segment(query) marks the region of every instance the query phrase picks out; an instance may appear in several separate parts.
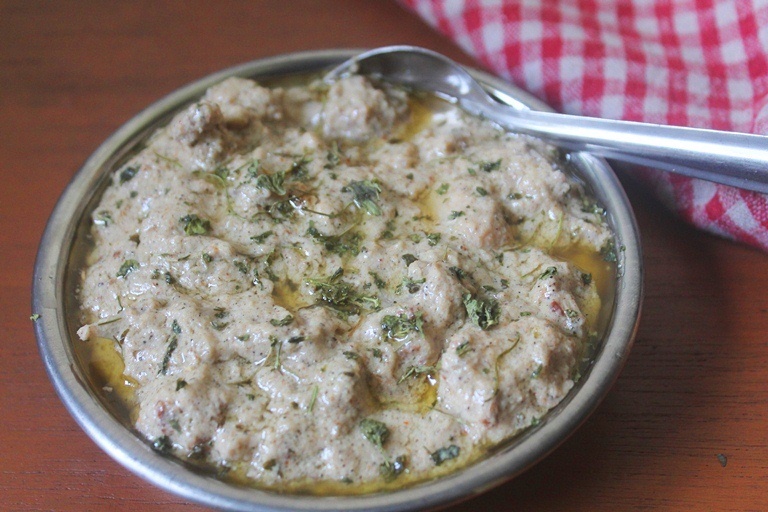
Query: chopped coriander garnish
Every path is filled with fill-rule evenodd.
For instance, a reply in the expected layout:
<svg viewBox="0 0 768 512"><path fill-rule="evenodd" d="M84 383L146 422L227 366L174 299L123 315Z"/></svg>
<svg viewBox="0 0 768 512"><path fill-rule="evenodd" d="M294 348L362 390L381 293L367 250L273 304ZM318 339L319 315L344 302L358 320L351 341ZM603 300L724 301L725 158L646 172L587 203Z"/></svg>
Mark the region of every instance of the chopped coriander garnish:
<svg viewBox="0 0 768 512"><path fill-rule="evenodd" d="M600 249L600 253L604 261L611 262L615 262L618 260L614 240L608 240Z"/></svg>
<svg viewBox="0 0 768 512"><path fill-rule="evenodd" d="M408 237L411 241L415 243L419 243L420 242L422 238L421 237L418 233L413 233L408 236Z"/></svg>
<svg viewBox="0 0 768 512"><path fill-rule="evenodd" d="M356 353L352 351L343 351L342 353L347 359L354 360L359 359L359 355Z"/></svg>
<svg viewBox="0 0 768 512"><path fill-rule="evenodd" d="M436 193L440 195L444 195L448 190L449 188L449 184L447 183L443 183L437 188Z"/></svg>
<svg viewBox="0 0 768 512"><path fill-rule="evenodd" d="M119 175L119 181L121 185L129 181L134 178L134 177L138 172L140 168L139 166L128 166L121 171Z"/></svg>
<svg viewBox="0 0 768 512"><path fill-rule="evenodd" d="M486 330L499 323L500 309L497 301L493 299L480 299L468 293L463 296L463 300L468 317L470 321L484 330Z"/></svg>
<svg viewBox="0 0 768 512"><path fill-rule="evenodd" d="M317 397L319 389L318 385L314 385L312 391L312 392L309 403L307 409L307 411L311 413L313 410Z"/></svg>
<svg viewBox="0 0 768 512"><path fill-rule="evenodd" d="M342 192L352 192L354 204L359 208L365 211L371 215L378 216L382 213L380 208L376 202L381 192L381 187L376 181L364 180L362 181L355 181L351 182L346 186L342 188Z"/></svg>
<svg viewBox="0 0 768 512"><path fill-rule="evenodd" d="M603 215L606 211L597 204L597 203L584 200L581 211L585 213L592 213L596 215Z"/></svg>
<svg viewBox="0 0 768 512"><path fill-rule="evenodd" d="M499 170L501 165L501 159L491 162L486 161L480 163L479 168L485 172L489 173L496 170Z"/></svg>
<svg viewBox="0 0 768 512"><path fill-rule="evenodd" d="M482 198L482 196L486 196L488 195L488 191L482 187L478 187L480 186L476 187L476 191Z"/></svg>
<svg viewBox="0 0 768 512"><path fill-rule="evenodd" d="M458 211L454 210L449 214L448 219L451 220L458 218L465 215L465 212L463 211Z"/></svg>
<svg viewBox="0 0 768 512"><path fill-rule="evenodd" d="M251 240L258 244L262 244L268 238L273 234L273 231L269 230L258 235L250 237L250 241Z"/></svg>
<svg viewBox="0 0 768 512"><path fill-rule="evenodd" d="M382 289L386 287L386 283L377 273L373 271L369 271L369 275L373 278L374 283L378 289Z"/></svg>
<svg viewBox="0 0 768 512"><path fill-rule="evenodd" d="M372 311L379 311L381 308L381 301L378 296L360 295L355 300L360 304Z"/></svg>
<svg viewBox="0 0 768 512"><path fill-rule="evenodd" d="M245 169L246 172L250 178L257 178L259 174L260 164L259 160L255 159L255 160L250 161ZM245 166L245 164L240 167L241 168Z"/></svg>
<svg viewBox="0 0 768 512"><path fill-rule="evenodd" d="M420 365L414 365L410 366L397 382L399 384L411 377L415 377L419 375L429 374L433 373L437 370L434 366Z"/></svg>
<svg viewBox="0 0 768 512"><path fill-rule="evenodd" d="M405 262L407 267L408 266L413 262L419 260L412 254L408 253L403 255L402 258Z"/></svg>
<svg viewBox="0 0 768 512"><path fill-rule="evenodd" d="M221 331L225 329L229 324L228 322L223 322L215 321L215 320L211 322L211 327L218 331Z"/></svg>
<svg viewBox="0 0 768 512"><path fill-rule="evenodd" d="M583 285L588 286L592 281L592 274L588 273L581 273L581 280Z"/></svg>
<svg viewBox="0 0 768 512"><path fill-rule="evenodd" d="M403 313L396 315L387 315L382 318L381 324L381 328L384 334L387 338L402 341L412 332L421 333L423 328L423 316L422 312L418 312L410 315Z"/></svg>
<svg viewBox="0 0 768 512"><path fill-rule="evenodd" d="M343 255L349 253L353 255L359 254L360 250L360 244L362 240L362 235L352 230L348 230L338 235L327 235L322 233L315 227L313 222L310 221L309 227L306 232L316 243L323 244L326 250L336 254Z"/></svg>
<svg viewBox="0 0 768 512"><path fill-rule="evenodd" d="M176 334L172 334L168 339L168 346L165 353L161 366L159 373L165 375L167 372L170 361L173 353L177 347L178 339Z"/></svg>
<svg viewBox="0 0 768 512"><path fill-rule="evenodd" d="M110 324L116 322L120 320L120 317L114 317L106 319L100 321L95 324L99 326ZM118 304L120 308L119 312L123 311L122 305L120 303L119 295L118 297L116 297Z"/></svg>
<svg viewBox="0 0 768 512"><path fill-rule="evenodd" d="M459 456L460 452L460 448L456 445L451 444L447 447L440 448L431 454L431 457L434 463L438 466L449 460L453 459Z"/></svg>
<svg viewBox="0 0 768 512"><path fill-rule="evenodd" d="M282 343L279 339L274 336L270 336L270 348L275 350L275 356L273 369L277 371L281 371L281 367L280 358L282 347Z"/></svg>
<svg viewBox="0 0 768 512"><path fill-rule="evenodd" d="M308 283L314 286L315 292L319 292L319 297L316 303L318 305L324 306L337 312L343 319L350 315L354 315L359 314L361 309L360 305L373 303L374 307L378 304L378 299L374 297L364 296L358 293L355 289L353 285L342 280L343 273L343 269L339 268L334 274L325 279L308 279Z"/></svg>
<svg viewBox="0 0 768 512"><path fill-rule="evenodd" d="M512 342L511 346L502 351L496 358L494 364L494 388L492 396L493 398L499 392L500 372L500 366L503 358L513 350L519 343L521 339L521 336L519 332L517 332L516 337Z"/></svg>
<svg viewBox="0 0 768 512"><path fill-rule="evenodd" d="M273 203L268 208L267 212L272 218L275 223L283 222L283 219L288 218L293 212L293 211L301 206L301 200L295 196L291 196Z"/></svg>
<svg viewBox="0 0 768 512"><path fill-rule="evenodd" d="M286 171L286 175L290 177L291 179L299 181L305 180L307 178L308 174L307 164L311 162L311 158L304 155L303 156L296 158L291 164L290 168Z"/></svg>
<svg viewBox="0 0 768 512"><path fill-rule="evenodd" d="M210 221L199 217L195 214L188 214L179 220L184 224L183 229L185 234L192 236L197 235L205 235L210 231L211 227Z"/></svg>
<svg viewBox="0 0 768 512"><path fill-rule="evenodd" d="M390 239L394 237L395 223L394 219L391 219L386 222L386 230L381 234L381 238L384 239Z"/></svg>
<svg viewBox="0 0 768 512"><path fill-rule="evenodd" d="M456 348L456 352L459 357L462 357L472 350L469 341L465 341L457 346Z"/></svg>
<svg viewBox="0 0 768 512"><path fill-rule="evenodd" d="M390 482L396 479L406 468L406 457L402 455L397 457L392 461L388 460L380 464L379 469L379 473L386 482Z"/></svg>
<svg viewBox="0 0 768 512"><path fill-rule="evenodd" d="M531 374L531 379L535 379L539 377L543 368L543 364L539 364L533 371Z"/></svg>
<svg viewBox="0 0 768 512"><path fill-rule="evenodd" d="M410 293L416 293L421 289L421 285L426 282L426 278L415 280L409 277L405 277L401 283L396 290L396 292L398 295L403 287Z"/></svg>
<svg viewBox="0 0 768 512"><path fill-rule="evenodd" d="M270 324L277 327L280 326L286 326L292 323L294 319L294 318L291 314L287 314L286 316L281 319L276 319L274 318L270 320Z"/></svg>
<svg viewBox="0 0 768 512"><path fill-rule="evenodd" d="M114 222L109 211L104 210L97 213L96 217L94 220L94 224L103 226L107 227Z"/></svg>
<svg viewBox="0 0 768 512"><path fill-rule="evenodd" d="M359 427L364 438L376 446L377 448L382 449L390 434L388 427L382 422L374 419L366 418L360 422Z"/></svg>
<svg viewBox="0 0 768 512"><path fill-rule="evenodd" d="M207 182L219 189L225 189L227 186L227 178L229 174L229 170L225 167L220 167L212 172L206 172L199 170L193 172L193 175L200 177Z"/></svg>
<svg viewBox="0 0 768 512"><path fill-rule="evenodd" d="M337 166L341 161L341 152L337 142L335 140L332 144L331 149L327 152L326 159L327 162L324 166L325 169L331 169Z"/></svg>
<svg viewBox="0 0 768 512"><path fill-rule="evenodd" d="M185 380L181 379L177 379L176 384L176 391L178 391L182 389L187 386L187 382Z"/></svg>
<svg viewBox="0 0 768 512"><path fill-rule="evenodd" d="M136 271L140 269L140 265L138 261L133 259L131 259L124 261L117 273L117 277L125 278L129 273Z"/></svg>
<svg viewBox="0 0 768 512"><path fill-rule="evenodd" d="M554 277L558 272L557 267L553 266L548 266L545 270L539 277L540 278L537 279L542 280L546 279L550 277Z"/></svg>
<svg viewBox="0 0 768 512"><path fill-rule="evenodd" d="M173 445L169 437L164 435L155 439L153 443L153 448L157 451L164 454L169 453Z"/></svg>
<svg viewBox="0 0 768 512"><path fill-rule="evenodd" d="M234 259L233 264L241 273L246 274L249 272L249 267L247 263L241 260L235 260Z"/></svg>
<svg viewBox="0 0 768 512"><path fill-rule="evenodd" d="M171 327L173 333L177 334L181 334L181 329L177 321L177 320L174 319Z"/></svg>
<svg viewBox="0 0 768 512"><path fill-rule="evenodd" d="M459 267L455 266L452 266L448 268L454 275L457 279L462 280L466 279L470 275L465 270Z"/></svg>
<svg viewBox="0 0 768 512"><path fill-rule="evenodd" d="M40 319L41 315L36 313L30 315L30 320L33 322L35 322Z"/></svg>
<svg viewBox="0 0 768 512"><path fill-rule="evenodd" d="M438 244L441 239L441 234L439 233L431 233L426 235L426 237L430 246L434 246Z"/></svg>
<svg viewBox="0 0 768 512"><path fill-rule="evenodd" d="M343 306L348 305L353 289L352 285L341 280L343 273L343 269L339 268L330 276L326 279L310 279L309 282L314 285L316 291L321 293L320 299L327 304L335 306Z"/></svg>
<svg viewBox="0 0 768 512"><path fill-rule="evenodd" d="M279 196L283 196L286 195L286 191L284 187L285 173L284 171L279 171L272 174L259 174L256 179L255 185L259 188L265 189Z"/></svg>
<svg viewBox="0 0 768 512"><path fill-rule="evenodd" d="M211 173L221 179L222 181L226 182L230 172L228 168L224 166L219 166Z"/></svg>

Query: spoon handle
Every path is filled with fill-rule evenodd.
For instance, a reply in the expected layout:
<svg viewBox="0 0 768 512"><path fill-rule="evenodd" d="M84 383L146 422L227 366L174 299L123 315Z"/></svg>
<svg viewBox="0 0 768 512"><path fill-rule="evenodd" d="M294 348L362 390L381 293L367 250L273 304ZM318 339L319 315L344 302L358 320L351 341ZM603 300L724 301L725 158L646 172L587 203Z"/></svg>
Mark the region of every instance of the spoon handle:
<svg viewBox="0 0 768 512"><path fill-rule="evenodd" d="M610 159L659 169L763 193L768 193L768 137L758 135L595 118L545 112L515 109L494 103L493 108L482 109L485 116L506 128L542 138L572 150L585 151Z"/></svg>

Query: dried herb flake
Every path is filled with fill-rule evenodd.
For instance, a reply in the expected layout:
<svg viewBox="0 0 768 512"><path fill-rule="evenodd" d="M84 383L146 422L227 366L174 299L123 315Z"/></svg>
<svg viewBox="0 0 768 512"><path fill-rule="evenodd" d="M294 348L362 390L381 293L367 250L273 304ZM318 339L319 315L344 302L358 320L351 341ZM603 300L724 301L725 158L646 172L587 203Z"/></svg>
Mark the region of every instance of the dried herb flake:
<svg viewBox="0 0 768 512"><path fill-rule="evenodd" d="M488 330L494 325L499 324L500 309L497 301L493 299L480 299L468 293L463 296L463 300L468 317L470 321L484 330Z"/></svg>
<svg viewBox="0 0 768 512"><path fill-rule="evenodd" d="M182 224L183 222L183 227L184 233L191 236L207 234L211 229L211 225L209 220L202 218L195 214L189 214L179 219Z"/></svg>
<svg viewBox="0 0 768 512"><path fill-rule="evenodd" d="M376 181L364 180L362 181L355 181L351 182L346 186L342 188L342 192L352 192L354 204L359 208L365 211L371 215L378 216L382 213L377 201L381 192L381 187Z"/></svg>
<svg viewBox="0 0 768 512"><path fill-rule="evenodd" d="M432 453L431 457L434 463L438 466L449 460L453 459L459 456L460 452L460 448L456 445L453 444L446 447L441 448Z"/></svg>
<svg viewBox="0 0 768 512"><path fill-rule="evenodd" d="M117 277L125 278L129 273L136 271L140 269L140 265L138 261L134 259L129 259L124 262L119 269L117 273Z"/></svg>
<svg viewBox="0 0 768 512"><path fill-rule="evenodd" d="M380 449L383 447L389 437L390 433L388 427L383 422L369 418L365 418L360 422L359 427L364 438L366 439Z"/></svg>

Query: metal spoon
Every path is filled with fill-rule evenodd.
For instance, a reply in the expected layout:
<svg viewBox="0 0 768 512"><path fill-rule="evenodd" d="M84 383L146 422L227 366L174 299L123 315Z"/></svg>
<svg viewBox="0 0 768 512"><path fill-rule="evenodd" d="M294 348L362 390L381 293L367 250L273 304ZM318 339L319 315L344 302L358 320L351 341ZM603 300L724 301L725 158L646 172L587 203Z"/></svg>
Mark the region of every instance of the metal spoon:
<svg viewBox="0 0 768 512"><path fill-rule="evenodd" d="M757 135L585 117L517 108L502 103L492 98L472 76L455 62L433 51L413 46L388 46L365 52L344 62L326 75L325 81L332 82L347 74L358 73L419 90L430 91L456 101L460 107L473 114L482 116L509 130L539 137L570 150L585 151L611 159L664 170L768 194L768 137Z"/></svg>

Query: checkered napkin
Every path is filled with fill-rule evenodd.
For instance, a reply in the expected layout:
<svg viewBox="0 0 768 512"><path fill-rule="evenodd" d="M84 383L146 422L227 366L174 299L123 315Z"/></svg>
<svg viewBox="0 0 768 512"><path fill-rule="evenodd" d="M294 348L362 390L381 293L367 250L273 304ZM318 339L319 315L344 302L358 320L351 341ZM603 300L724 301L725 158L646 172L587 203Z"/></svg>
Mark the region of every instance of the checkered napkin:
<svg viewBox="0 0 768 512"><path fill-rule="evenodd" d="M399 0L406 6L497 74L532 93L560 112L673 125L768 134L768 0ZM768 250L768 196L645 168L637 174L672 210L694 225L717 234Z"/></svg>

